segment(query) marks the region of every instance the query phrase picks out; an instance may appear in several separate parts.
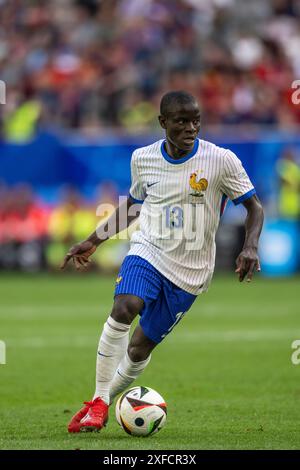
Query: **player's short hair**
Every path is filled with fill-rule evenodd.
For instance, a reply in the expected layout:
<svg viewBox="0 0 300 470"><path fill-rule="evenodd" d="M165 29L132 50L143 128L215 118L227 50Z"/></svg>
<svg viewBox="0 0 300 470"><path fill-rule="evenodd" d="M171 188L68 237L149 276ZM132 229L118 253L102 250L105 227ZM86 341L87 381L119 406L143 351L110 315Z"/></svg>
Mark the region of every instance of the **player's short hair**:
<svg viewBox="0 0 300 470"><path fill-rule="evenodd" d="M195 97L189 93L184 91L173 91L166 93L162 98L160 104L160 114L164 116L167 116L172 110L171 108L175 105L183 105L193 103L197 104L197 101Z"/></svg>

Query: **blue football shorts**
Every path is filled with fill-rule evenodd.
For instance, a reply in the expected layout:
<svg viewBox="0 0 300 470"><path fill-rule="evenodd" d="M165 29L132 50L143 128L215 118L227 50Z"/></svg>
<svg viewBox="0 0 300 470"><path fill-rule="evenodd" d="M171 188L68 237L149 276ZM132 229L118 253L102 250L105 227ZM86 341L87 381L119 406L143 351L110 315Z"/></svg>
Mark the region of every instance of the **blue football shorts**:
<svg viewBox="0 0 300 470"><path fill-rule="evenodd" d="M140 325L145 335L152 340L157 343L161 342L166 336L182 318L189 309L195 300L197 296L189 293L178 287L164 276L153 266L148 261L138 256L130 255L125 257L116 281L115 296L122 294L129 294L134 295L143 299L144 303L143 309L140 313Z"/></svg>

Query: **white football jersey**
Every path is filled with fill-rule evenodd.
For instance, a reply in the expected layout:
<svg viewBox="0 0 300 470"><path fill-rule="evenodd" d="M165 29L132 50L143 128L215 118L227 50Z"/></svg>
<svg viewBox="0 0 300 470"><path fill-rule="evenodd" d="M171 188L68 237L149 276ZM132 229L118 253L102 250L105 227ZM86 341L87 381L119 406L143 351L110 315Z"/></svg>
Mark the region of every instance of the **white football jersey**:
<svg viewBox="0 0 300 470"><path fill-rule="evenodd" d="M142 204L140 216L140 229L132 234L129 255L137 255L148 261L161 273L179 287L195 295L207 290L213 274L215 262L215 237L220 218L229 197L236 205L255 194L255 190L241 162L233 152L198 138L191 153L178 160L171 158L165 150L165 140L161 140L151 145L135 150L131 160L131 172L132 182L129 194L135 201Z"/></svg>

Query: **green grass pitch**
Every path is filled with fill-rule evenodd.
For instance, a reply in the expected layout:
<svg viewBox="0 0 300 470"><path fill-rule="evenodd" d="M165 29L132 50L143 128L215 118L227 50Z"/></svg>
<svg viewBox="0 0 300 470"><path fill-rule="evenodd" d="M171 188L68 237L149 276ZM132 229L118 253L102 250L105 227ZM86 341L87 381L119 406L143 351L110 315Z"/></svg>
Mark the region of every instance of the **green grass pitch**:
<svg viewBox="0 0 300 470"><path fill-rule="evenodd" d="M5 341L7 346L7 364L0 367L0 449L148 449L300 449L300 367L291 363L292 341L300 338L299 299L299 278L268 280L256 277L251 284L239 284L234 276L215 277L208 293L199 297L191 310L182 321L154 352L149 366L136 383L154 388L164 397L168 404L168 417L165 429L147 439L128 436L118 425L112 408L108 427L99 433L72 435L67 434L66 426L73 413L79 409L83 400L89 400L94 392L95 361L99 335L103 324L111 309L114 280L93 274L62 274L57 276L37 275L0 276L0 339Z"/></svg>

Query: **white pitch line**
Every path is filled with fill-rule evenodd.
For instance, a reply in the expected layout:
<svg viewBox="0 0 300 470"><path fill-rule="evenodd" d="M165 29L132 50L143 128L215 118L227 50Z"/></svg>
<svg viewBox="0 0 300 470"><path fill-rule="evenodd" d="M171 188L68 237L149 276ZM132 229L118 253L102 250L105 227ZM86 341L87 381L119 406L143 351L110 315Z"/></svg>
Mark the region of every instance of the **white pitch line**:
<svg viewBox="0 0 300 470"><path fill-rule="evenodd" d="M249 315L253 318L261 318L261 312L262 310L265 316L272 317L275 315L283 316L283 305L275 305L265 304L261 306L261 311L254 311L252 305L245 305L242 307L238 305L234 304L230 305L226 304L223 308L218 305L212 305L214 304L207 305L201 310L200 308L201 306L199 302L194 308L193 312L189 313L189 315L195 315L203 317L220 317L224 318L229 317L237 317L241 318ZM297 313L298 304L295 302L294 312L291 307L289 309L291 313L296 315ZM266 310L269 309L269 313L266 315Z"/></svg>
<svg viewBox="0 0 300 470"><path fill-rule="evenodd" d="M201 341L216 342L228 342L247 341L251 342L260 341L266 341L291 340L300 337L300 330L290 329L273 329L271 330L251 330L247 331L243 330L215 331L191 331L179 332L173 337L178 345L178 341L191 342L197 342ZM85 335L86 336L53 337L54 338L41 336L22 338L4 338L6 342L7 348L31 348L66 347L79 348L95 346L98 339L97 333L95 336Z"/></svg>
<svg viewBox="0 0 300 470"><path fill-rule="evenodd" d="M1 320L7 319L20 318L24 317L28 319L33 318L39 317L42 319L44 315L46 315L51 318L53 316L72 315L76 316L90 314L94 315L106 313L108 317L112 307L112 304L103 304L99 303L99 306L88 306L90 305L82 306L75 305L59 306L47 306L43 305L25 306L11 306L5 307L1 306L0 312L0 316Z"/></svg>
<svg viewBox="0 0 300 470"><path fill-rule="evenodd" d="M0 320L26 317L27 319L34 318L41 318L44 316L57 316L61 317L63 315L68 316L93 315L110 314L113 303L104 303L99 302L99 304L86 305L70 304L64 305L47 305L43 304L33 305L11 305L5 306L2 304L0 308ZM253 312L253 306L245 306L241 307L236 305L228 306L222 310L219 305L207 305L201 309L200 302L188 315L194 318L209 318L213 317L228 318L236 317L240 318L250 316L251 318L262 317L260 312ZM268 317L282 316L282 305L273 305ZM291 312L292 315L297 314L295 306L295 312ZM265 310L264 306L261 308Z"/></svg>
<svg viewBox="0 0 300 470"><path fill-rule="evenodd" d="M217 342L220 341L226 342L243 341L264 341L285 339L294 338L300 338L300 327L298 330L296 329L265 329L261 330L257 329L253 330L239 330L217 331L204 331L200 332L194 331L186 331L180 332L180 340L193 341L204 340Z"/></svg>
<svg viewBox="0 0 300 470"><path fill-rule="evenodd" d="M94 337L90 336L70 337L54 338L44 337L31 337L18 339L16 338L7 338L6 343L7 349L11 348L15 349L20 348L52 348L57 347L80 348L89 346L93 345L97 346L96 344L98 336Z"/></svg>

